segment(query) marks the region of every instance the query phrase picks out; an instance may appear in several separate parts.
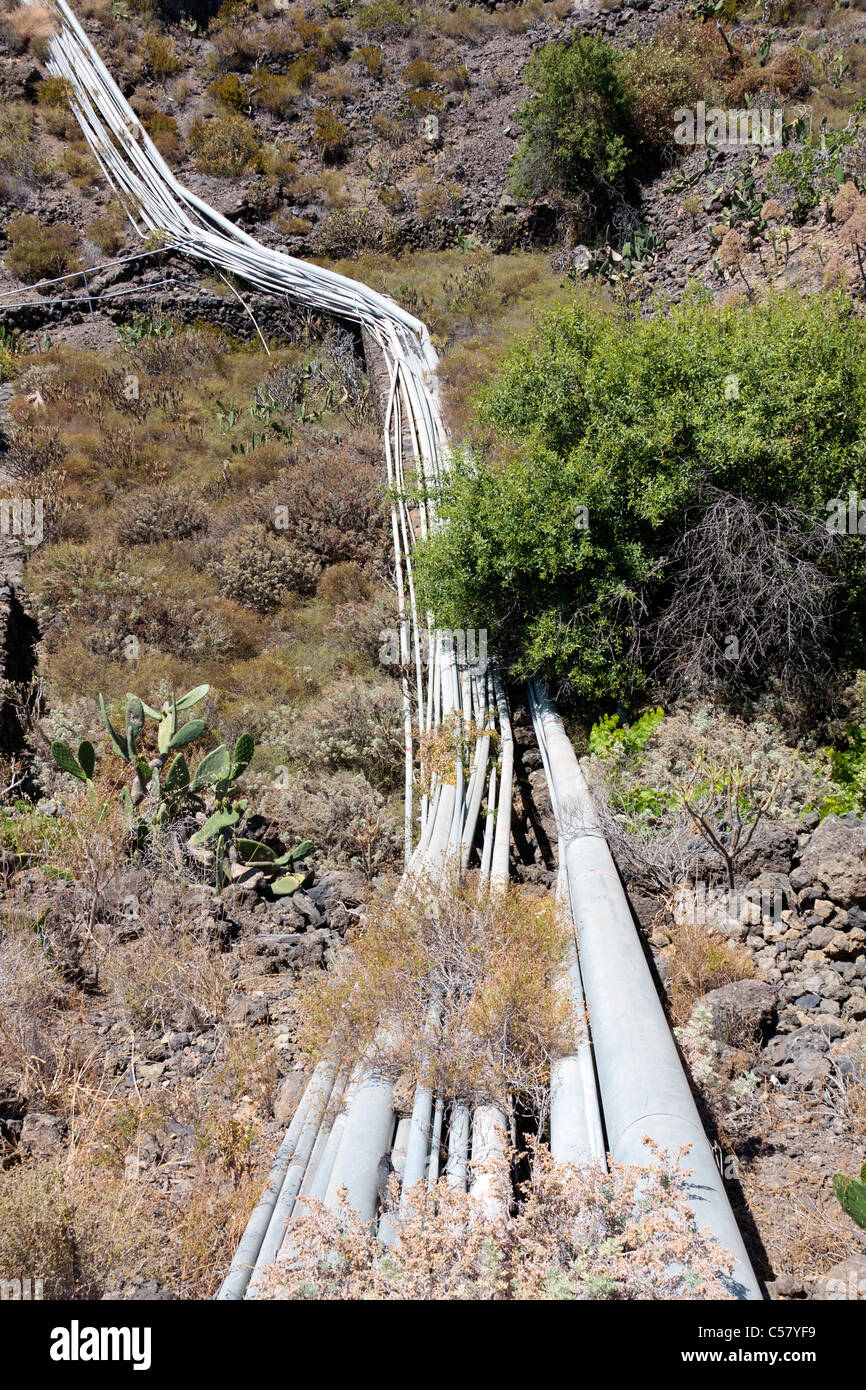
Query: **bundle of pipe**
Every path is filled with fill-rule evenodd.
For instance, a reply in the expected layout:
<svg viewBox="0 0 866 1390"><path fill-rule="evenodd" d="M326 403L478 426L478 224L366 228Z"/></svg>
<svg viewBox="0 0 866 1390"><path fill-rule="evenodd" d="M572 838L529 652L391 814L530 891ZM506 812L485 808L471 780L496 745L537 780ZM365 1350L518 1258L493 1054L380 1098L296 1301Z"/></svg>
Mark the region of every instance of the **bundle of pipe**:
<svg viewBox="0 0 866 1390"><path fill-rule="evenodd" d="M405 751L405 833L407 873L439 881L455 867L466 868L475 839L485 787L492 810L497 778L488 769L494 710L492 681L478 663L457 652L452 636L436 632L431 614L420 620L415 593L411 549L435 522L435 487L447 462L448 447L435 374L438 360L425 326L387 298L348 278L265 247L179 184L119 90L65 0L49 0L59 30L49 45L47 69L68 84L73 109L94 157L123 202L138 235L157 234L166 245L265 291L292 297L307 306L362 325L384 355L390 381L383 428L387 475L393 498L391 517L398 593ZM263 1197L253 1214L219 1298L242 1297L253 1266L276 1253L304 1182L315 1191L326 1154L330 1167L323 1198L333 1206L341 1186L364 1219L376 1211L378 1160L389 1148L394 1123L391 1080L372 1071L347 1090L345 1107L323 1140L322 1127L335 1077L315 1071L282 1146ZM408 671L413 665L417 736L423 759L423 741L438 725L452 726L456 743L453 780L434 775L421 800L419 838L413 852L415 733ZM503 758L495 840L481 851L498 877L507 879L511 802L511 765ZM407 504L404 453L407 445L421 496L416 526ZM506 700L497 682L495 707L503 726L503 748L510 748ZM433 654L426 689L422 644ZM473 768L467 783L463 766L469 749Z"/></svg>
<svg viewBox="0 0 866 1390"><path fill-rule="evenodd" d="M560 830L560 863L564 863L597 1067L603 1116L611 1158L620 1164L645 1165L656 1161L644 1142L646 1136L672 1155L689 1145L686 1186L699 1228L707 1226L735 1263L729 1287L737 1298L759 1299L761 1294L656 989L610 849L600 829L588 786L562 722L544 687L537 682L529 688L534 720L542 732L546 770Z"/></svg>
<svg viewBox="0 0 866 1390"><path fill-rule="evenodd" d="M483 725L476 724L478 693L484 674L468 659L462 667L452 641L437 638L431 616L418 614L411 552L417 538L425 536L434 520L436 486L449 455L435 372L438 360L425 325L387 298L354 280L264 246L179 184L117 87L66 0L48 0L60 30L50 42L47 65L51 74L68 82L73 108L93 155L125 205L131 224L140 235L156 234L181 253L214 266L260 290L291 297L309 307L362 325L381 350L390 375L384 432L388 481L393 490L392 520L398 593L405 743L406 861L441 876L476 834L481 797L470 798L463 784L464 739L476 766L486 742ZM413 861L415 747L442 721L456 724L455 785L453 793L434 778L420 808L420 852ZM415 523L407 505L404 445L411 456L421 498ZM425 677L424 648L434 651L429 677ZM414 665L413 692L406 673Z"/></svg>

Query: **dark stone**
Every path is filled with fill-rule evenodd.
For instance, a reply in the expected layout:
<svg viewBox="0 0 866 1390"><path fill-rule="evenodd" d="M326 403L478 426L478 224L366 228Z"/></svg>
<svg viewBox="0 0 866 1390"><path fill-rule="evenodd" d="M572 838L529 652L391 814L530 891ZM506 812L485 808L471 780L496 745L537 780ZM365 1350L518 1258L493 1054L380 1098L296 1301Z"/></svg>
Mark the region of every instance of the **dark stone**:
<svg viewBox="0 0 866 1390"><path fill-rule="evenodd" d="M253 1026L257 1024L269 1022L270 1015L268 999L241 995L235 995L230 1002L228 1012L228 1022L233 1025L242 1025Z"/></svg>
<svg viewBox="0 0 866 1390"><path fill-rule="evenodd" d="M725 1042L748 1037L759 1037L764 1039L770 1035L775 1027L777 1015L777 993L773 986L761 980L748 979L729 983L704 995L703 1002L712 1009L716 1036Z"/></svg>
<svg viewBox="0 0 866 1390"><path fill-rule="evenodd" d="M47 1158L54 1155L61 1146L67 1134L67 1123L59 1116L37 1112L31 1112L24 1116L20 1134L20 1150L23 1156Z"/></svg>
<svg viewBox="0 0 866 1390"><path fill-rule="evenodd" d="M797 848L797 828L795 823L783 821L763 821L759 825L748 847L738 861L738 873L750 879L767 872L786 875L790 873Z"/></svg>
<svg viewBox="0 0 866 1390"><path fill-rule="evenodd" d="M866 830L858 824L852 826L836 815L831 814L824 819L812 835L802 858L802 868L812 874L812 882L820 882L826 885L827 894L834 902L846 907L866 898Z"/></svg>

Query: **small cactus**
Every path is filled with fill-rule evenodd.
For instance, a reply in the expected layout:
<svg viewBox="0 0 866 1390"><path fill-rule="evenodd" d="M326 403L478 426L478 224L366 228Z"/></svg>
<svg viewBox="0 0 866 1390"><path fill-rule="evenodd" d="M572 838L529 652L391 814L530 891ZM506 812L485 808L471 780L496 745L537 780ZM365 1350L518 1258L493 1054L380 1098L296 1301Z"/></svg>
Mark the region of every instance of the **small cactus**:
<svg viewBox="0 0 866 1390"><path fill-rule="evenodd" d="M187 842L191 857L213 863L217 890L231 878L231 866L254 867L264 873L272 893L278 896L294 892L312 879L310 871L286 872L315 849L309 840L282 855L266 844L234 835L246 814L248 801L236 798L235 784L251 762L256 748L249 732L240 735L231 751L224 743L204 755L193 773L181 749L197 740L206 730L205 720L194 718L180 724L177 716L200 702L210 689L202 684L178 698L174 694L157 710L129 692L126 698L124 729L122 733L112 724L102 694L98 697L102 719L114 750L135 771L132 783L121 791L121 805L134 842L142 847L152 832L195 810L203 822ZM92 743L81 741L76 754L61 740L51 745L53 758L59 769L91 786L97 759ZM147 719L157 723L157 755L146 757L137 748ZM148 814L143 818L137 809L147 802ZM202 848L213 840L213 850Z"/></svg>
<svg viewBox="0 0 866 1390"><path fill-rule="evenodd" d="M833 1185L835 1193L843 1209L860 1228L866 1230L866 1163L863 1164L859 1181L840 1173L835 1174L833 1178Z"/></svg>
<svg viewBox="0 0 866 1390"><path fill-rule="evenodd" d="M92 782L95 765L95 751L92 744L85 739L79 744L76 757L66 743L57 740L51 744L51 751L55 762L60 769L87 783Z"/></svg>

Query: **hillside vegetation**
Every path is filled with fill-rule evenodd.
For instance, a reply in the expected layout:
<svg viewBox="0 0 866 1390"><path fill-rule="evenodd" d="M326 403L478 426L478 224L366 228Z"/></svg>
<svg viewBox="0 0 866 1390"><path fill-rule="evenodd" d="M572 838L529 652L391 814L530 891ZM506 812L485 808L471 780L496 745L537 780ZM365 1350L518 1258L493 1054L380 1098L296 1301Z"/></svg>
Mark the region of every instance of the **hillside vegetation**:
<svg viewBox="0 0 866 1390"><path fill-rule="evenodd" d="M455 456L436 500L442 524L416 550L419 601L444 628L484 630L514 711L515 771L509 891L492 895L479 880L479 843L464 880L420 901L401 893L404 717L389 495L382 456L382 365L359 331L217 275L134 229L83 140L65 83L44 68L51 27L41 9L0 0L0 469L9 511L40 501L39 540L3 534L0 843L0 1276L42 1277L52 1298L211 1297L217 1290L313 1067L325 1055L386 1070L405 1112L419 1083L446 1103L502 1106L510 1148L490 1168L485 1209L443 1180L400 1208L399 1174L384 1175L379 1205L401 1237L398 1259L348 1212L309 1206L296 1267L275 1269L264 1294L277 1299L620 1299L718 1296L726 1257L696 1228L670 1154L649 1172L563 1169L549 1158L551 1069L584 1024L557 989L572 939L554 896L559 872L556 818L526 703L525 679L546 680L578 749L756 1273L776 1298L823 1297L866 1280L859 1174L866 1152L866 516L866 11L861 0L621 4L616 0L404 4L401 0L84 0L76 13L178 180L261 242L334 269L391 296L430 328ZM432 765L457 778L452 729L426 740L418 801ZM447 1042L434 1069L422 1046L432 981ZM691 140L684 111L705 128L724 115L722 136Z"/></svg>

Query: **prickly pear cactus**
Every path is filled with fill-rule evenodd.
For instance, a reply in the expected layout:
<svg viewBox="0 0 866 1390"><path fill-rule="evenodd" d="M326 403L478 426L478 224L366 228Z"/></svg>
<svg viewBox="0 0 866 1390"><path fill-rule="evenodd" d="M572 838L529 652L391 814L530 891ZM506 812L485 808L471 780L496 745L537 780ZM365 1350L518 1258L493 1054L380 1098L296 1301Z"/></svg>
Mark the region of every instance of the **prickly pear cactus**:
<svg viewBox="0 0 866 1390"><path fill-rule="evenodd" d="M866 1229L866 1164L861 1168L860 1181L850 1178L843 1174L836 1174L833 1178L834 1191L843 1209L861 1229Z"/></svg>

